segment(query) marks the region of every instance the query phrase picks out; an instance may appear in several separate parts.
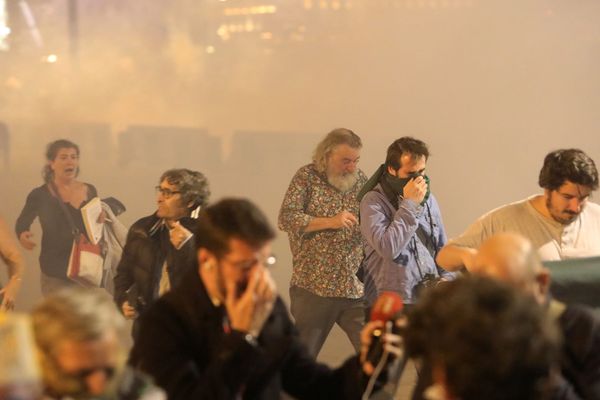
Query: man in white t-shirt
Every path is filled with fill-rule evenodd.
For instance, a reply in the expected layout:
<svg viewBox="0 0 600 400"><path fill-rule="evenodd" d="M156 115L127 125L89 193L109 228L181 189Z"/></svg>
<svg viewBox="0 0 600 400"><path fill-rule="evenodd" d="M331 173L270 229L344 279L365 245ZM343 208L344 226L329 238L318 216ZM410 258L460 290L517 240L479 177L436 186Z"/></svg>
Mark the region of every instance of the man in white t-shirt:
<svg viewBox="0 0 600 400"><path fill-rule="evenodd" d="M540 172L538 183L544 190L543 194L535 195L520 201L500 207L485 214L476 221L460 236L451 240L438 254L436 261L442 267L450 271L458 270L464 267L469 271L480 244L495 233L506 232L516 232L530 240L537 249L542 260L547 261L578 257L600 256L600 205L588 201L590 194L599 187L598 174L594 161L582 151L578 149L562 149L551 152L545 157L543 166Z"/></svg>

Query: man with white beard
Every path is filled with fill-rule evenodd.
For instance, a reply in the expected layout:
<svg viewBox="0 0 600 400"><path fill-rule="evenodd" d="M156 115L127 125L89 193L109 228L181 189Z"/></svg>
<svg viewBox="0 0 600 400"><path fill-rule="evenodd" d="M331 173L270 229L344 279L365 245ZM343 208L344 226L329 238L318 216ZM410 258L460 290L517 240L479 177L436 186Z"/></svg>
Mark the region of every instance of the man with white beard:
<svg viewBox="0 0 600 400"><path fill-rule="evenodd" d="M293 272L290 287L290 308L301 338L313 356L317 356L334 323L338 324L346 333L356 351L360 350L360 331L364 323L363 287L356 275L363 258L362 244L358 221L359 204L356 196L366 181L366 175L357 167L362 146L361 138L349 129L340 128L332 131L317 145L313 157L313 162L300 168L293 178L285 195L279 214L279 229L288 232L293 261Z"/></svg>

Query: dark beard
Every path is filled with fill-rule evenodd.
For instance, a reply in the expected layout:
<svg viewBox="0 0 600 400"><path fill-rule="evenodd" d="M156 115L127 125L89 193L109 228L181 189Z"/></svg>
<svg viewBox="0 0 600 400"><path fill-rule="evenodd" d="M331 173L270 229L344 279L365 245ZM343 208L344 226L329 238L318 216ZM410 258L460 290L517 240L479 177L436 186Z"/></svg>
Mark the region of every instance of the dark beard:
<svg viewBox="0 0 600 400"><path fill-rule="evenodd" d="M551 198L549 195L546 199L546 206L549 213L554 220L564 225L568 225L576 219L580 213L574 213L570 211L566 210L562 213L565 213L571 216L570 218L566 219L559 216L554 215L552 212L553 208L554 209Z"/></svg>

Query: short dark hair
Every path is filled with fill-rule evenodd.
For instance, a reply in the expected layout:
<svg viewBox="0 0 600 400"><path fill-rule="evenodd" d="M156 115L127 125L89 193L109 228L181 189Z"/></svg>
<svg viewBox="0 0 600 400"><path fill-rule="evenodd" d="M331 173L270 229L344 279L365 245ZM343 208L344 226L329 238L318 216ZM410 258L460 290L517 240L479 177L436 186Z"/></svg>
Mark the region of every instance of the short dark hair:
<svg viewBox="0 0 600 400"><path fill-rule="evenodd" d="M195 235L197 249L204 248L213 253L219 258L225 255L229 250L229 240L233 238L241 240L254 248L258 248L275 238L275 232L264 213L255 205L247 199L233 198L226 198L202 210L198 218Z"/></svg>
<svg viewBox="0 0 600 400"><path fill-rule="evenodd" d="M391 167L396 170L402 167L400 159L403 154L410 154L415 158L424 156L426 160L429 158L429 151L427 145L421 140L410 137L401 137L393 142L387 149L386 161L385 163L387 167Z"/></svg>
<svg viewBox="0 0 600 400"><path fill-rule="evenodd" d="M171 169L163 173L160 178L159 183L165 180L172 185L176 185L180 193L183 204L189 209L193 209L199 206L203 207L207 205L210 194L209 184L205 175L200 172L187 169Z"/></svg>
<svg viewBox="0 0 600 400"><path fill-rule="evenodd" d="M68 149L72 148L75 149L78 156L80 155L80 150L78 145L71 141L66 139L60 139L54 141L47 144L45 154L47 162L54 161L56 158L60 150L65 148ZM45 183L51 182L55 174L47 163L42 170L42 175ZM79 173L79 167L76 172L76 177Z"/></svg>
<svg viewBox="0 0 600 400"><path fill-rule="evenodd" d="M550 190L556 190L566 183L566 181L585 186L595 190L599 187L598 174L594 161L580 149L562 149L553 151L546 155L543 166L540 171L538 183L540 187Z"/></svg>
<svg viewBox="0 0 600 400"><path fill-rule="evenodd" d="M422 358L426 365L440 367L445 370L448 388L453 395L463 400L542 399L548 388L550 370L556 361L559 353L559 334L556 326L547 314L535 300L502 282L479 276L466 276L438 286L426 293L408 314L408 325L404 335L408 356Z"/></svg>

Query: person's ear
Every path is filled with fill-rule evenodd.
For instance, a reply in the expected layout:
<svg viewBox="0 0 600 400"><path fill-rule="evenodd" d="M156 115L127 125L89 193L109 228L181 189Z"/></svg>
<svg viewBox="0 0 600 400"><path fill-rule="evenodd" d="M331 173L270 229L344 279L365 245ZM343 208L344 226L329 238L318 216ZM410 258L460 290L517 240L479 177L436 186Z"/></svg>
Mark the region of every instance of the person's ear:
<svg viewBox="0 0 600 400"><path fill-rule="evenodd" d="M197 253L198 264L200 269L204 268L205 269L209 270L214 268L216 264L216 258L213 253L204 248L200 248Z"/></svg>
<svg viewBox="0 0 600 400"><path fill-rule="evenodd" d="M392 175L393 176L397 176L397 171L392 168L392 166L386 166L388 174Z"/></svg>
<svg viewBox="0 0 600 400"><path fill-rule="evenodd" d="M197 257L198 265L202 266L201 265L206 261L206 250L202 248L201 248L197 250Z"/></svg>

